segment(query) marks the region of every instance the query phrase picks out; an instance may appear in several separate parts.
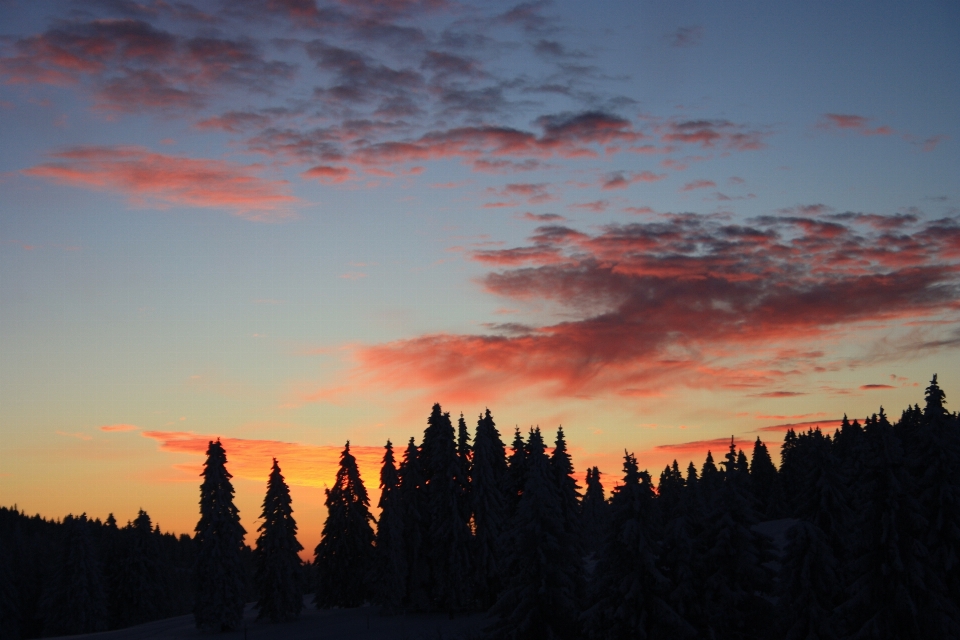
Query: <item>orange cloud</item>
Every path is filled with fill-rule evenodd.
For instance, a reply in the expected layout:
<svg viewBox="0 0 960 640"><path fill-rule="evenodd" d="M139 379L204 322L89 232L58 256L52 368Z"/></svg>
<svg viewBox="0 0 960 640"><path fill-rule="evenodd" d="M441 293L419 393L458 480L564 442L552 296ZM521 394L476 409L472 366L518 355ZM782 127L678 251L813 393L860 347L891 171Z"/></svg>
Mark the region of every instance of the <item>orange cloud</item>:
<svg viewBox="0 0 960 640"><path fill-rule="evenodd" d="M139 428L138 426L130 424L115 424L111 425L104 425L100 427L100 430L106 432L122 432L138 430Z"/></svg>
<svg viewBox="0 0 960 640"><path fill-rule="evenodd" d="M756 432L785 432L791 429L798 431L805 431L819 427L825 433L831 433L841 425L842 420L841 418L817 420L774 425L758 428Z"/></svg>
<svg viewBox="0 0 960 640"><path fill-rule="evenodd" d="M228 457L228 470L237 477L265 482L269 472L272 458L278 459L288 483L301 486L318 487L330 486L336 474L343 446L315 445L266 440L220 437ZM173 431L143 431L142 436L158 441L161 451L197 455L199 460L191 467L198 475L202 469L202 458L210 442L219 436ZM351 445L351 452L356 458L366 486L374 495L377 486L383 453L382 447Z"/></svg>
<svg viewBox="0 0 960 640"><path fill-rule="evenodd" d="M153 153L142 147L116 146L80 146L54 153L55 161L24 169L22 173L60 184L123 193L135 205L162 208L177 206L225 209L244 218L261 221L275 221L293 217L290 207L299 201L289 193L289 182L259 177L260 165L241 165L220 160L191 158Z"/></svg>

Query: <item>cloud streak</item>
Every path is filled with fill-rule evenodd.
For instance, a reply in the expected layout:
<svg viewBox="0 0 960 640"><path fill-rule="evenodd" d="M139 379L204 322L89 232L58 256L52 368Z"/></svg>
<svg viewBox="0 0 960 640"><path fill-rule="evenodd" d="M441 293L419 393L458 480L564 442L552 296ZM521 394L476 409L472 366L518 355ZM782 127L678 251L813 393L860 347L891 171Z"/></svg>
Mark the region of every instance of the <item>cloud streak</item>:
<svg viewBox="0 0 960 640"><path fill-rule="evenodd" d="M21 173L59 184L124 194L133 205L158 208L177 206L224 209L244 218L261 221L276 221L293 217L292 208L299 200L290 194L287 180L260 178L261 167L257 165L242 165L220 160L192 158L159 154L140 147L106 146L80 146L52 153L53 161L25 169Z"/></svg>
<svg viewBox="0 0 960 640"><path fill-rule="evenodd" d="M396 389L427 388L483 399L531 388L548 395L612 394L641 395L679 385L735 390L767 398L790 398L802 392L783 389L791 377L811 370L823 356L822 349L808 349L803 359L788 355L805 345L821 346L865 325L885 326L950 310L960 305L959 223L941 221L890 234L863 220L837 222L830 213L819 217L760 217L748 225L727 224L707 216L688 214L663 217L653 222L606 226L593 236L562 225L540 226L527 246L475 251L474 260L500 268L479 280L488 293L520 303L558 306L565 321L489 335L434 334L357 348L353 384L377 384ZM777 351L787 344L794 350L785 355Z"/></svg>

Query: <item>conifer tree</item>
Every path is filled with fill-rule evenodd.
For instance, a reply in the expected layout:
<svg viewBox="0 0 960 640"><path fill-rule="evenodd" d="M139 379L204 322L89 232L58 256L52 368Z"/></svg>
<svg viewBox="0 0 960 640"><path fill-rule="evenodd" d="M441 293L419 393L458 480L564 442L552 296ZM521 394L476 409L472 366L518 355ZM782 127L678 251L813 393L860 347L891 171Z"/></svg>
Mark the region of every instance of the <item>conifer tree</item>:
<svg viewBox="0 0 960 640"><path fill-rule="evenodd" d="M506 478L506 490L508 517L512 518L515 513L522 494L526 479L526 446L519 428L515 426L515 436L511 446L511 453L507 461L508 467Z"/></svg>
<svg viewBox="0 0 960 640"><path fill-rule="evenodd" d="M531 432L527 446L526 479L519 505L508 535L509 554L505 569L506 585L490 613L499 619L493 630L496 636L508 638L576 638L578 633L577 616L580 607L576 598L577 568L566 555L570 543L563 525L561 501L542 437L538 429Z"/></svg>
<svg viewBox="0 0 960 640"><path fill-rule="evenodd" d="M426 479L426 501L429 518L427 557L430 566L431 597L436 607L448 611L459 611L469 607L473 597L469 523L465 520L462 506L465 500L464 491L468 479L460 476L461 466L457 453L453 426L448 413L443 412L439 404L434 404L424 435L421 451L423 472Z"/></svg>
<svg viewBox="0 0 960 640"><path fill-rule="evenodd" d="M699 486L700 490L701 498L705 503L710 504L723 482L723 477L716 465L711 451L708 450L706 458L701 470Z"/></svg>
<svg viewBox="0 0 960 640"><path fill-rule="evenodd" d="M457 479L459 485L458 490L460 502L461 519L470 526L472 515L472 507L470 478L473 454L466 422L462 412L458 418L457 439L457 457L459 464Z"/></svg>
<svg viewBox="0 0 960 640"><path fill-rule="evenodd" d="M607 526L609 506L605 499L604 490L601 479L601 472L595 465L592 469L588 468L586 478L586 490L581 504L583 528L583 535L587 552L596 552L599 548Z"/></svg>
<svg viewBox="0 0 960 640"><path fill-rule="evenodd" d="M771 541L751 529L759 521L752 506L748 481L739 466L735 445L732 440L726 457L720 485L704 531L702 543L704 551L703 563L705 596L705 611L708 622L707 635L715 634L719 637L734 637L738 634L747 636L756 635L768 621L770 605L760 594L769 589L771 575L764 564L772 558Z"/></svg>
<svg viewBox="0 0 960 640"><path fill-rule="evenodd" d="M64 521L66 537L54 571L53 580L45 597L46 611L43 635L63 635L104 631L107 626L106 596L103 586L100 566L90 532L90 524L84 514L77 518L69 516Z"/></svg>
<svg viewBox="0 0 960 640"><path fill-rule="evenodd" d="M500 590L500 568L503 563L502 538L507 525L507 512L506 497L503 492L507 471L504 446L489 409L478 418L473 450L473 462L471 470L471 494L475 527L477 595L482 607L487 608L495 602Z"/></svg>
<svg viewBox="0 0 960 640"><path fill-rule="evenodd" d="M419 457L419 450L411 436L398 471L400 486L400 504L402 515L404 558L406 569L404 592L404 604L411 609L421 611L429 609L431 605L429 590L429 567L427 559L427 530L429 513L426 501L426 490Z"/></svg>
<svg viewBox="0 0 960 640"><path fill-rule="evenodd" d="M938 581L952 600L944 613L956 625L960 606L960 471L960 422L956 416L952 416L945 410L946 399L935 374L926 391L926 405L912 438L914 459L910 461L922 510L928 524L924 539L930 554L930 564Z"/></svg>
<svg viewBox="0 0 960 640"><path fill-rule="evenodd" d="M242 622L246 577L242 554L245 531L240 523L239 512L233 502L234 490L230 480L232 476L226 469L226 453L219 440L209 443L200 492L200 519L195 529L196 561L194 574L196 599L194 613L196 625L201 630L217 632L238 628Z"/></svg>
<svg viewBox="0 0 960 640"><path fill-rule="evenodd" d="M703 544L706 516L703 509L695 464L690 462L686 479L676 505L668 512L661 549L659 565L670 584L669 602L677 614L696 629L707 629L707 622L704 606Z"/></svg>
<svg viewBox="0 0 960 640"><path fill-rule="evenodd" d="M392 443L387 439L380 475L381 496L378 504L381 514L377 525L376 546L376 572L375 595L378 603L390 609L398 609L405 597L407 568L403 537L403 510L399 485L400 479L395 463Z"/></svg>
<svg viewBox="0 0 960 640"><path fill-rule="evenodd" d="M162 617L168 610L167 593L159 543L149 515L141 509L134 521L119 531L118 546L111 560L116 563L113 569L114 609L112 617L115 625L119 627L133 626Z"/></svg>
<svg viewBox="0 0 960 640"><path fill-rule="evenodd" d="M350 452L350 445L348 440L340 458L340 465L332 488L326 490L326 505L328 513L323 529L321 540L315 550L315 561L318 579L314 603L318 609L333 607L355 607L360 605L369 597L368 576L372 569L374 546L373 516L369 512L369 497L362 480L355 458Z"/></svg>
<svg viewBox="0 0 960 640"><path fill-rule="evenodd" d="M758 511L767 519L775 519L782 517L783 495L778 472L773 463L766 445L757 436L750 465L751 487Z"/></svg>
<svg viewBox="0 0 960 640"><path fill-rule="evenodd" d="M881 407L879 416L873 415L866 421L865 434L867 447L865 468L858 487L857 547L853 563L849 598L841 607L847 632L854 637L892 638L905 639L929 637L923 631L924 613L937 605L941 599L934 577L927 564L927 550L922 541L922 535L927 526L916 497L915 485L905 466L901 447Z"/></svg>
<svg viewBox="0 0 960 640"><path fill-rule="evenodd" d="M657 501L660 506L660 512L667 518L671 518L678 506L684 487L684 480L676 460L674 460L672 466L667 465L661 474L659 483L657 489Z"/></svg>
<svg viewBox="0 0 960 640"><path fill-rule="evenodd" d="M588 632L592 638L605 639L691 636L695 632L674 610L667 601L670 586L657 565L660 536L654 493L649 473L639 470L634 454L625 453L623 482L613 490L610 505L610 524L599 558L592 606L584 615Z"/></svg>
<svg viewBox="0 0 960 640"><path fill-rule="evenodd" d="M557 433L554 450L550 457L550 465L560 497L561 514L569 543L571 547L568 551L576 558L580 558L583 554L581 514L580 513L580 498L579 487L574 476L574 470L571 457L568 452L563 430L561 425Z"/></svg>
<svg viewBox="0 0 960 640"><path fill-rule="evenodd" d="M256 542L255 556L256 566L254 581L257 597L258 618L268 618L272 623L296 619L300 614L303 604L302 590L298 580L301 563L298 553L304 549L296 539L297 525L294 519L290 492L276 458L274 458L267 485L261 518L263 522L258 529L260 534Z"/></svg>

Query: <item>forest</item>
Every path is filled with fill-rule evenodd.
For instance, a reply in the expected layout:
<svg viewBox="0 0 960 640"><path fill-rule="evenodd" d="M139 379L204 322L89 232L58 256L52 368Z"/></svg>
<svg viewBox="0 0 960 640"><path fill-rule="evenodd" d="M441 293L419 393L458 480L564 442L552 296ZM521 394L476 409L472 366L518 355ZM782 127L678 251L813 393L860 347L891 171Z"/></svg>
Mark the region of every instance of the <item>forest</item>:
<svg viewBox="0 0 960 640"><path fill-rule="evenodd" d="M551 440L536 427L505 444L489 409L479 416L472 434L462 414L456 422L435 403L419 445L412 436L400 452L387 440L379 476L379 519L372 516L370 499L348 441L326 499L328 516L311 562L302 562L290 493L277 459L271 468L254 546L245 544L223 445L210 441L200 489L200 518L193 536L162 533L144 510L122 527L111 514L105 522L82 515L51 520L0 507L0 637L13 639L96 632L192 612L198 628L215 633L238 628L245 602L255 602L260 618L278 623L298 617L306 600L318 608L377 606L382 615L432 611L454 616L487 611L489 637L542 639L697 638L711 639L910 638L960 637L960 416L947 410L945 395L934 375L922 400L893 419L882 409L862 421L845 419L835 433L786 431L776 465L766 444L758 438L749 453L734 445L697 465L674 462L656 475L639 468L636 456L626 451L618 474L587 468L585 486L579 486L562 427ZM786 533L778 542L761 523L778 523Z"/></svg>

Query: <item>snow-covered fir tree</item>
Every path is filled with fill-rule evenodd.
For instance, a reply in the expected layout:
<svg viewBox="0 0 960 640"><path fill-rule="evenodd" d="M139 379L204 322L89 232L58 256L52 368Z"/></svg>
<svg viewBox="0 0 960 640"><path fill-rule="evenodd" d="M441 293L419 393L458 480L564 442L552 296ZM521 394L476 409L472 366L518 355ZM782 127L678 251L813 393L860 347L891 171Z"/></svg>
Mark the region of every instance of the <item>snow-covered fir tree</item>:
<svg viewBox="0 0 960 640"><path fill-rule="evenodd" d="M941 597L933 581L923 536L928 524L922 514L913 479L907 471L901 446L882 408L879 415L872 416L865 424L866 458L863 473L859 480L855 506L858 515L855 553L849 576L848 599L840 608L845 632L852 637L884 638L905 640L929 637L924 630L924 612L936 606Z"/></svg>
<svg viewBox="0 0 960 640"><path fill-rule="evenodd" d="M507 523L507 508L504 487L507 470L504 444L496 427L490 410L486 409L485 413L479 416L474 441L471 474L471 497L475 530L474 534L476 553L475 571L478 599L482 608L487 608L495 602L500 590L500 577L503 552L502 539Z"/></svg>
<svg viewBox="0 0 960 640"><path fill-rule="evenodd" d="M505 479L505 493L507 500L507 508L508 518L512 518L515 513L526 482L526 462L527 452L525 443L519 428L515 426L515 432L511 447L511 452L507 460L508 469Z"/></svg>
<svg viewBox="0 0 960 640"><path fill-rule="evenodd" d="M602 475L598 467L594 465L592 469L588 467L585 483L585 491L581 506L581 517L583 537L585 550L592 553L598 550L607 525L609 506L606 501L602 481Z"/></svg>
<svg viewBox="0 0 960 640"><path fill-rule="evenodd" d="M703 550L704 604L707 621L706 636L729 637L757 635L769 621L770 603L761 595L769 590L772 576L765 563L772 559L772 547L769 540L751 528L758 522L749 488L749 479L740 467L735 445L732 440L725 458L720 487L711 506L707 506L708 520L700 542Z"/></svg>
<svg viewBox="0 0 960 640"><path fill-rule="evenodd" d="M400 489L399 493L402 518L404 557L406 572L403 603L406 608L418 611L431 609L429 564L426 557L428 514L426 499L425 483L419 458L419 450L413 437L411 437L398 470Z"/></svg>
<svg viewBox="0 0 960 640"><path fill-rule="evenodd" d="M355 607L364 603L370 595L369 576L373 567L374 540L373 517L369 511L369 497L361 478L356 459L350 452L349 440L340 456L340 464L332 487L325 491L328 515L325 521L320 542L315 550L315 562L317 581L314 603L317 608L342 607Z"/></svg>
<svg viewBox="0 0 960 640"><path fill-rule="evenodd" d="M757 436L754 446L750 465L751 489L758 512L766 519L776 519L783 516L783 493L778 472L773 463L766 444Z"/></svg>
<svg viewBox="0 0 960 640"><path fill-rule="evenodd" d="M577 567L566 554L570 546L563 523L560 497L541 434L538 429L531 432L526 447L526 480L518 507L506 538L508 553L504 570L505 586L491 612L497 619L492 631L496 637L524 639L575 638L578 633L578 614L580 607L576 592L578 580Z"/></svg>
<svg viewBox="0 0 960 640"><path fill-rule="evenodd" d="M111 617L114 627L125 627L139 624L162 617L168 612L168 586L162 560L159 540L160 536L154 532L150 516L141 509L133 522L119 530L111 558L112 563L110 580L111 602Z"/></svg>
<svg viewBox="0 0 960 640"><path fill-rule="evenodd" d="M203 631L220 632L238 628L242 622L246 585L246 573L242 557L245 531L240 522L239 511L233 503L234 489L230 480L232 476L226 469L227 458L225 450L219 440L208 444L200 491L200 519L195 529L196 561L194 574L195 582L195 601L194 616L197 627Z"/></svg>
<svg viewBox="0 0 960 640"><path fill-rule="evenodd" d="M391 441L387 439L380 475L381 496L378 505L381 511L377 525L376 544L376 564L374 590L375 601L390 610L397 609L404 600L407 570L403 536L403 510L401 502L400 481Z"/></svg>
<svg viewBox="0 0 960 640"><path fill-rule="evenodd" d="M660 527L655 495L649 473L639 470L634 454L625 453L623 481L611 492L609 525L600 553L595 575L591 607L583 615L589 637L598 639L688 637L695 633L694 629L678 615L668 601L670 585L658 566Z"/></svg>
<svg viewBox="0 0 960 640"><path fill-rule="evenodd" d="M554 449L550 457L550 465L560 498L561 516L563 520L570 561L579 564L584 553L579 486L576 482L572 460L568 450L562 426L557 431ZM578 566L574 572L582 577L584 567ZM577 585L579 590L586 585Z"/></svg>
<svg viewBox="0 0 960 640"><path fill-rule="evenodd" d="M303 596L299 578L301 563L298 553L304 549L297 539L297 524L293 516L291 494L275 457L267 483L261 518L263 522L258 529L260 533L254 550L256 565L254 582L257 598L258 619L266 618L273 622L287 621L299 617L303 604Z"/></svg>
<svg viewBox="0 0 960 640"><path fill-rule="evenodd" d="M64 520L65 536L61 553L56 562L51 583L44 597L45 611L44 636L66 635L104 631L107 627L107 604L100 566L91 536L90 525L85 515L78 517L69 516Z"/></svg>
<svg viewBox="0 0 960 640"><path fill-rule="evenodd" d="M471 532L462 507L468 479L459 475L462 469L457 450L453 427L449 413L443 412L439 404L434 404L428 423L421 448L421 465L426 484L426 502L428 514L427 547L425 556L429 563L430 575L430 595L435 606L445 611L462 611L472 606L474 586L472 582Z"/></svg>

